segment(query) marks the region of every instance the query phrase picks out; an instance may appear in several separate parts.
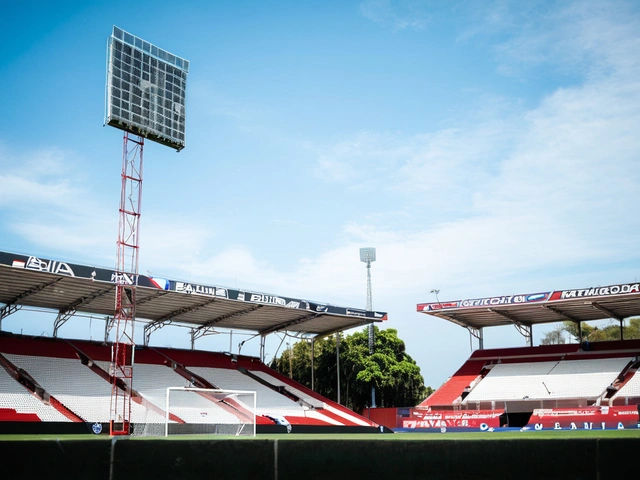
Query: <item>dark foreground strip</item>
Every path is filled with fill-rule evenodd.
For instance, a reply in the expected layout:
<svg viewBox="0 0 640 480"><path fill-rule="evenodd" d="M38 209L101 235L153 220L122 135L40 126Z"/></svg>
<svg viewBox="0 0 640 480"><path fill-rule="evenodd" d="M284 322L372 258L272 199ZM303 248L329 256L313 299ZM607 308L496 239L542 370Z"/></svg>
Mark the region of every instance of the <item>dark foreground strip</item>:
<svg viewBox="0 0 640 480"><path fill-rule="evenodd" d="M383 478L388 479L489 479L591 479L596 480L638 478L636 456L640 448L640 438L624 438L465 440L399 440L394 441L346 439L290 440L259 439L237 441L221 439L207 440L124 439L0 441L0 458L5 472L12 472L5 478L18 479L87 479L96 480L147 479L161 480L238 479L290 480Z"/></svg>

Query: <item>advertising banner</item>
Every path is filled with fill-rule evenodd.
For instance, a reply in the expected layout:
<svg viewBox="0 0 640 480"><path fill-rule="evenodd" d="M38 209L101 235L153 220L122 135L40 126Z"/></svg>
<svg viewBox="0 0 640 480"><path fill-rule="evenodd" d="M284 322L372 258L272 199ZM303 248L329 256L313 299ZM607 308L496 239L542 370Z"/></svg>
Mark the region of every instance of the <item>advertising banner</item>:
<svg viewBox="0 0 640 480"><path fill-rule="evenodd" d="M475 430L484 431L496 428L501 427L501 418L504 414L504 410L467 410L463 411L427 410L412 408L410 409L398 409L397 428L408 429L454 429Z"/></svg>
<svg viewBox="0 0 640 480"><path fill-rule="evenodd" d="M542 302L548 300L550 296L550 292L541 292L537 293L491 297L432 303L417 304L417 311L421 312L438 311L461 308L486 307L524 304L538 302Z"/></svg>
<svg viewBox="0 0 640 480"><path fill-rule="evenodd" d="M374 321L387 321L387 312L372 311L317 303L299 299L263 293L232 289L219 286L210 286L194 283L177 281L153 276L119 273L112 269L108 269L81 265L38 257L4 252L0 252L0 265L6 265L11 267L72 277L87 279L93 281L134 285L188 294L218 297L243 302L277 306L295 309L299 309L320 314L333 314L357 317L362 317L363 323L370 319Z"/></svg>
<svg viewBox="0 0 640 480"><path fill-rule="evenodd" d="M533 430L566 430L617 429L638 428L639 416L637 405L616 407L600 406L572 408L535 409L526 428Z"/></svg>
<svg viewBox="0 0 640 480"><path fill-rule="evenodd" d="M629 284L620 284L601 287L597 287L581 289L554 291L550 299L552 301L563 300L567 300L579 298L598 297L604 297L625 294L637 293L640 292L640 283L631 283Z"/></svg>

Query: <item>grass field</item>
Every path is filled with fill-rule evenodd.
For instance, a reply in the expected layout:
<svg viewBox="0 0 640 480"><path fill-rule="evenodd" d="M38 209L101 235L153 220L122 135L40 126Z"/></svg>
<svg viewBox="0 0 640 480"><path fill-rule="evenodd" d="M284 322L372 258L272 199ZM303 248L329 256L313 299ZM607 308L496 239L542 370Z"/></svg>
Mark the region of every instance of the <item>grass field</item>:
<svg viewBox="0 0 640 480"><path fill-rule="evenodd" d="M453 440L457 441L474 440L506 440L556 439L603 438L640 438L640 429L627 429L623 430L569 430L555 431L551 430L522 432L518 431L451 433L408 433L386 434L266 434L253 437L217 436L207 435L190 435L163 437L131 438L134 441L196 440L212 440L248 441L263 440L296 441L305 440L330 440L337 441L346 440L409 441ZM35 434L22 435L9 434L0 436L0 441L23 441L46 440L56 441L75 440L91 441L108 439L111 437L104 435L80 435L76 434L64 435L45 434L41 435ZM121 437L126 440L130 439Z"/></svg>

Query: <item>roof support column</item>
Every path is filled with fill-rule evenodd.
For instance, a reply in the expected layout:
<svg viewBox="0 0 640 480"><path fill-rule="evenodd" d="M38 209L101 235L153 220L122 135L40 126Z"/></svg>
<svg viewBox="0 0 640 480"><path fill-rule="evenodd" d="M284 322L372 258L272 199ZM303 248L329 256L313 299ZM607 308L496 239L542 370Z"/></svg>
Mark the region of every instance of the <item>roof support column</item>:
<svg viewBox="0 0 640 480"><path fill-rule="evenodd" d="M531 347L533 346L533 342L532 325L527 325L515 323L514 324L515 327L521 335L525 337L526 344Z"/></svg>
<svg viewBox="0 0 640 480"><path fill-rule="evenodd" d="M261 335L260 338L260 359L264 364L265 358L265 345L266 335Z"/></svg>
<svg viewBox="0 0 640 480"><path fill-rule="evenodd" d="M62 280L64 277L61 276L48 282L37 285L22 293L17 296L4 304L6 305L0 309L0 331L1 329L1 323L3 319L21 309L22 307L20 301L29 296L36 294L40 292L46 288Z"/></svg>
<svg viewBox="0 0 640 480"><path fill-rule="evenodd" d="M483 328L479 328L479 329L472 327L468 326L466 327L470 335L470 348L472 352L473 350L473 338L474 338L478 339L479 345L479 350L483 350L484 348L483 335Z"/></svg>
<svg viewBox="0 0 640 480"><path fill-rule="evenodd" d="M0 332L2 329L2 320L5 318L21 309L23 307L20 305L12 304L8 304L6 305L0 309Z"/></svg>
<svg viewBox="0 0 640 480"><path fill-rule="evenodd" d="M111 330L113 327L114 322L114 318L112 317L106 316L105 319L105 325L104 342L108 344L109 338L109 334Z"/></svg>
<svg viewBox="0 0 640 480"><path fill-rule="evenodd" d="M73 308L65 311L60 310L54 322L53 335L54 338L57 338L59 328L67 322L77 311Z"/></svg>
<svg viewBox="0 0 640 480"><path fill-rule="evenodd" d="M624 340L624 320L622 319L619 320L620 324L620 340Z"/></svg>
<svg viewBox="0 0 640 480"><path fill-rule="evenodd" d="M341 404L340 378L340 333L336 331L336 359L337 365L336 363L337 371L337 404Z"/></svg>
<svg viewBox="0 0 640 480"><path fill-rule="evenodd" d="M578 343L582 345L583 337L582 327L581 323L583 323L579 321L575 323L577 323L578 331Z"/></svg>
<svg viewBox="0 0 640 480"><path fill-rule="evenodd" d="M315 344L315 338L312 338L311 341L311 387L312 391L315 391L315 386L314 375L315 371L314 360L315 354L314 356Z"/></svg>

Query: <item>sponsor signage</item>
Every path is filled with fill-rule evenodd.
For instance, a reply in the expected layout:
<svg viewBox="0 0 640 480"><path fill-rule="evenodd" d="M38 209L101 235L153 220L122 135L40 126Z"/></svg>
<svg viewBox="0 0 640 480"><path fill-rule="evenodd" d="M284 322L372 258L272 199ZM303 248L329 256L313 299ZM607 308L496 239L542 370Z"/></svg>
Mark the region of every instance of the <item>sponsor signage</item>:
<svg viewBox="0 0 640 480"><path fill-rule="evenodd" d="M227 289L222 287L208 286L197 284L181 282L178 281L174 282L168 281L168 289L181 293L205 295L226 298L228 298Z"/></svg>
<svg viewBox="0 0 640 480"><path fill-rule="evenodd" d="M531 416L529 423L525 428L532 430L589 430L638 428L640 422L638 410L635 406L622 406L618 407L600 406L571 408L536 409Z"/></svg>
<svg viewBox="0 0 640 480"><path fill-rule="evenodd" d="M419 304L417 310L421 312L438 311L450 309L461 308L488 307L497 306L523 304L546 301L550 296L550 292L542 292L538 293L504 296L470 299L455 301Z"/></svg>
<svg viewBox="0 0 640 480"><path fill-rule="evenodd" d="M407 416L406 409L398 409L397 428L410 429L443 429L441 428L452 429L487 430L500 427L500 417L504 414L504 410L449 411L427 410L422 410L410 408Z"/></svg>
<svg viewBox="0 0 640 480"><path fill-rule="evenodd" d="M640 293L640 283L626 283L599 287L565 290L527 294L469 299L453 301L417 304L417 311L426 313L465 308L489 307L487 308L509 305L521 305L540 302L552 302L585 298L602 297Z"/></svg>
<svg viewBox="0 0 640 480"><path fill-rule="evenodd" d="M0 252L0 265L6 265L17 268L103 282L147 287L187 294L210 296L251 303L276 306L313 312L320 314L329 314L362 317L364 324L368 321L387 321L387 312L369 311L315 303L304 300L256 292L250 292L217 286L211 286L142 275L137 276L108 269L79 265L32 256Z"/></svg>
<svg viewBox="0 0 640 480"><path fill-rule="evenodd" d="M3 252L0 252L0 264L33 271L43 272L72 277L83 278L95 281L133 285L137 283L137 285L157 288L150 278L145 276L140 275L137 279L134 275L123 273L118 273L111 269L100 268L58 261L35 256L28 256Z"/></svg>
<svg viewBox="0 0 640 480"><path fill-rule="evenodd" d="M559 300L564 300L580 298L609 296L634 293L640 292L640 283L632 283L628 284L620 284L602 287L598 287L583 289L565 290L553 292L550 300L554 301Z"/></svg>

